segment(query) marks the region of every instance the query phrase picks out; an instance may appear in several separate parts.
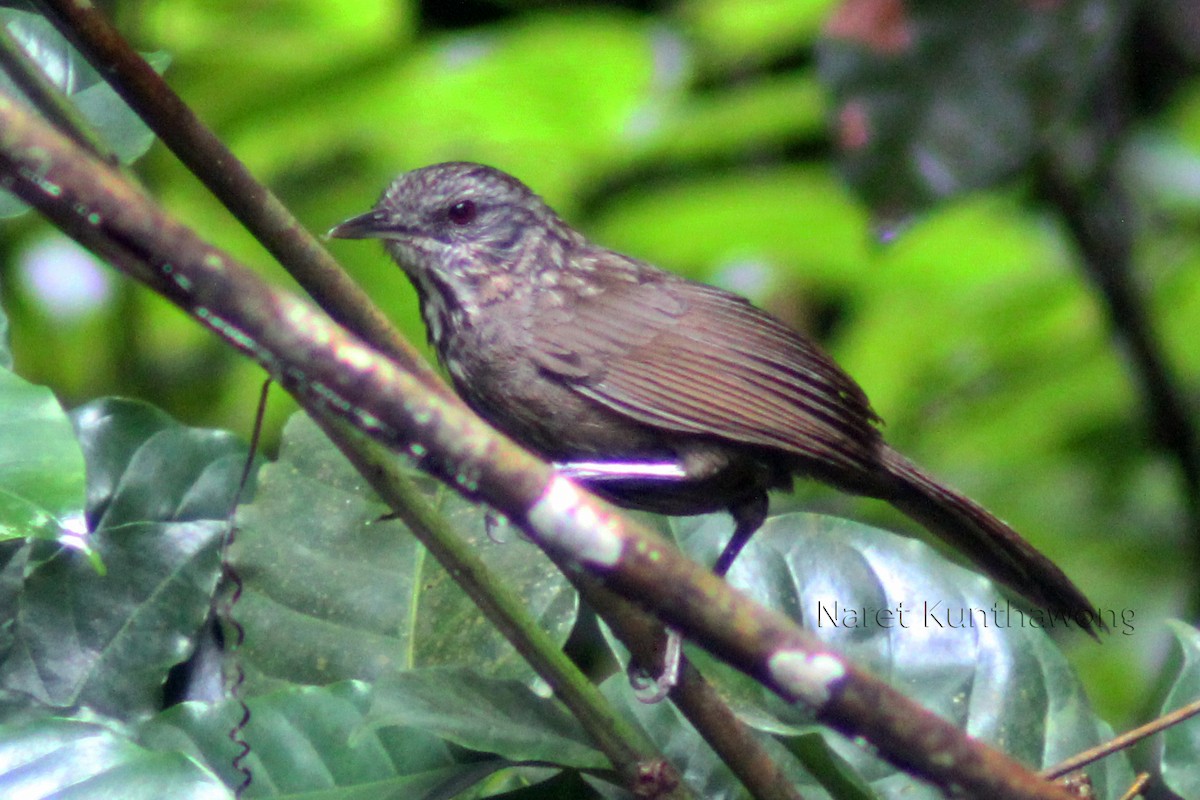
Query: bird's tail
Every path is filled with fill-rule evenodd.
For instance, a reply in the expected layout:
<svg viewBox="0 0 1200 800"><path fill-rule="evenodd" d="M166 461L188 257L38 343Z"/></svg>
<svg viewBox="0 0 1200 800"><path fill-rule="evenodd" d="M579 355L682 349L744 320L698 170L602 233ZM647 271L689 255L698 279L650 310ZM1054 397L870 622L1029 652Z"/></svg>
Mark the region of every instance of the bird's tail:
<svg viewBox="0 0 1200 800"><path fill-rule="evenodd" d="M1008 525L965 496L945 486L894 450L884 444L882 460L894 481L895 495L887 498L898 509L936 534L970 559L992 578L1014 590L1037 606L1061 619L1071 620L1095 638L1098 627L1103 627L1093 606L1060 568L1026 541Z"/></svg>

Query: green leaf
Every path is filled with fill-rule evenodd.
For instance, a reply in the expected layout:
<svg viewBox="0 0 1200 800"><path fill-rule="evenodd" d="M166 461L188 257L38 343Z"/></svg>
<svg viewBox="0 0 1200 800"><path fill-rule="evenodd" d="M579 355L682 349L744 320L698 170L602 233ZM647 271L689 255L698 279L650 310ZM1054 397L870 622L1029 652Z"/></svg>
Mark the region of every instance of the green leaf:
<svg viewBox="0 0 1200 800"><path fill-rule="evenodd" d="M1170 790L1181 797L1200 797L1200 763L1195 755L1200 751L1200 719L1194 717L1165 731L1161 736L1162 745L1160 765L1162 779ZM1178 647L1177 670L1159 713L1165 715L1200 698L1200 634L1195 627L1179 621L1167 621Z"/></svg>
<svg viewBox="0 0 1200 800"><path fill-rule="evenodd" d="M256 13L239 0L177 0L165 6L152 5L139 10L140 34L191 67L173 76L172 84L204 118L206 109L214 110L221 118L249 119L263 113L262 97L274 96L281 105L297 102L296 84L319 83L322 78L385 52L395 55L417 26L417 11L410 4L378 0L273 0L269 8ZM215 74L252 80L212 80Z"/></svg>
<svg viewBox="0 0 1200 800"><path fill-rule="evenodd" d="M0 21L54 85L70 99L103 142L115 153L122 163L131 163L147 151L154 140L154 134L87 62L57 31L50 22L39 15L14 9L0 9ZM8 193L0 191L0 218L22 213L28 208ZM170 60L164 52L143 55L153 68L160 73L166 69ZM0 93L11 95L20 93L7 75L0 71Z"/></svg>
<svg viewBox="0 0 1200 800"><path fill-rule="evenodd" d="M11 344L9 332L10 328L9 318L2 307L0 307L0 368L11 371L13 366Z"/></svg>
<svg viewBox="0 0 1200 800"><path fill-rule="evenodd" d="M838 754L822 731L815 729L784 738L783 743L791 752L834 798L841 800L873 800L878 796L854 770L847 760Z"/></svg>
<svg viewBox="0 0 1200 800"><path fill-rule="evenodd" d="M187 428L148 404L121 398L101 398L71 412L88 467L88 521L93 528L112 527L132 522L225 519L230 515L246 457L246 447L226 431Z"/></svg>
<svg viewBox="0 0 1200 800"><path fill-rule="evenodd" d="M107 568L99 575L81 552L45 544L12 563L24 571L15 594L11 647L0 669L0 687L56 708L87 706L126 720L142 717L159 709L166 672L189 654L210 609L220 571L218 555L245 458L245 448L227 433L187 428L143 403L107 398L82 407L72 414L90 473L88 518L94 528L88 540ZM5 568L4 575L15 580L14 569Z"/></svg>
<svg viewBox="0 0 1200 800"><path fill-rule="evenodd" d="M187 702L170 708L139 727L138 739L143 745L158 750L184 753L222 777L227 786L238 786L244 777L232 764L241 749L229 738L233 729L251 747L243 765L251 771L250 796L304 793L305 797L360 798L421 797L432 788L471 771L472 765L458 764L447 745L431 733L419 728L373 727L367 715L373 691L361 682L349 681L325 687L290 688L248 700L249 718L244 728L237 725L244 711L235 700L219 703ZM341 789L327 795L320 790Z"/></svg>
<svg viewBox="0 0 1200 800"><path fill-rule="evenodd" d="M58 539L63 529L62 523L48 514L44 509L22 497L0 489L0 540L30 538L53 540Z"/></svg>
<svg viewBox="0 0 1200 800"><path fill-rule="evenodd" d="M108 569L99 576L82 553L65 549L35 567L26 578L18 600L14 645L0 669L0 686L56 708L87 706L126 720L148 715L161 706L161 690L169 668L186 657L208 613L219 574L218 550L226 525L222 520L179 523L132 523L96 534L93 543Z"/></svg>
<svg viewBox="0 0 1200 800"><path fill-rule="evenodd" d="M750 180L744 175L706 175L645 190L613 207L588 228L598 242L667 268L730 266L760 263L775 280L785 280L787 275L770 267L804 263L806 280L824 279L838 286L868 273L868 222L830 170L817 165L757 169ZM716 276L692 273L692 277L719 282L756 300L771 297L774 286L747 286Z"/></svg>
<svg viewBox="0 0 1200 800"><path fill-rule="evenodd" d="M249 674L248 690L253 694L279 683L323 684L350 678L369 680L401 667L460 664L497 677L532 678L529 667L397 521L380 521L387 511L336 449L304 415L297 415L287 424L278 462L264 468L256 501L239 511L239 533L229 557L244 583L244 592L233 613L245 628L246 640L239 652ZM534 545L522 539L514 529L500 528L501 542L488 538L482 510L414 471L413 475L453 527L476 546L489 566L527 599L528 609L559 641L564 641L575 618L576 599L563 577Z"/></svg>
<svg viewBox="0 0 1200 800"><path fill-rule="evenodd" d="M538 760L566 766L601 769L609 767L608 759L597 750L577 721L556 700L538 696L522 683L485 677L471 669L436 669L406 670L384 676L376 685L368 722L375 726L390 724L408 726L431 732L451 742L481 752L494 753L514 761Z"/></svg>
<svg viewBox="0 0 1200 800"><path fill-rule="evenodd" d="M50 390L30 383L5 370L0 370L0 540L29 537L56 539L67 522L81 514L85 488L84 460L67 416Z"/></svg>
<svg viewBox="0 0 1200 800"><path fill-rule="evenodd" d="M374 69L355 78L353 89L310 96L290 114L250 116L230 146L260 175L293 169L298 160L325 159L350 147L361 147L375 177L361 179L384 181L403 164L433 163L456 153L471 153L473 160L501 165L556 201L608 164L623 163L654 91L655 41L660 30L643 17L615 9L594 6L562 9L559 13L517 17L507 25L476 29L463 35L425 38L401 58L380 59ZM456 145L446 138L449 131L470 131L469 137ZM257 106L261 96L256 88L253 99Z"/></svg>
<svg viewBox="0 0 1200 800"><path fill-rule="evenodd" d="M88 800L105 797L119 797L126 800L231 800L233 796L214 775L180 753L159 752L143 749L115 730L93 722L49 718L19 723L0 724L0 796L25 800Z"/></svg>

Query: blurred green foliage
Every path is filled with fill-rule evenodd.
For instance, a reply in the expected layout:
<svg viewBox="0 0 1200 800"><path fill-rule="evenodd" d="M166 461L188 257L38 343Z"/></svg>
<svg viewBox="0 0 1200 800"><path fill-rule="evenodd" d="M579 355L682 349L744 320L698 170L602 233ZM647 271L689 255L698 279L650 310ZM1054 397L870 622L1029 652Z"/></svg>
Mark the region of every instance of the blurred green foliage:
<svg viewBox="0 0 1200 800"><path fill-rule="evenodd" d="M322 231L369 206L395 173L439 160L485 161L520 176L571 221L602 242L693 277L730 286L821 338L871 397L893 444L995 510L1063 566L1102 608L1134 609L1136 633L1110 637L1102 647L1072 640L1072 655L1100 712L1119 726L1144 704L1169 635L1160 623L1194 591L1179 483L1170 461L1151 446L1136 391L1064 227L1050 209L1030 201L1029 177L1015 161L1002 183L923 211L888 245L877 240L869 209L841 178L834 142L837 113L817 74L816 43L836 3L831 0L682 0L656 3L436 2L292 0L252 4L223 0L143 0L115 4L114 16L138 48L169 53L168 82L312 231ZM54 388L69 407L109 393L155 402L191 425L249 431L260 372L165 303L120 279L102 304L66 315L46 306L22 260L50 231L30 216L0 230L0 281L18 373ZM1116 162L1138 201L1138 275L1169 359L1194 401L1200 363L1200 83L1189 77L1116 148ZM183 221L279 283L288 279L278 267L159 143L137 169L152 193ZM330 248L414 341L425 337L410 288L376 246L337 241ZM874 516L881 509L807 491L775 500L778 509L800 501ZM277 392L269 413L267 442L274 442L292 404ZM1098 46L1132 48L1126 27L1113 22ZM995 45L997 68L1019 43ZM996 82L1022 80L998 69Z"/></svg>

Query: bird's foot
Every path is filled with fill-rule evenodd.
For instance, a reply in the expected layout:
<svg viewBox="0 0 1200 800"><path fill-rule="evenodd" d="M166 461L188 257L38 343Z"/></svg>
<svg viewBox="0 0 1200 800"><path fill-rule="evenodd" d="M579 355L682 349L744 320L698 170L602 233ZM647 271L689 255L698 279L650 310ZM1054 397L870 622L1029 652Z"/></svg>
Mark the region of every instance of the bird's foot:
<svg viewBox="0 0 1200 800"><path fill-rule="evenodd" d="M657 675L652 675L647 667L632 663L628 666L627 675L636 698L641 702L648 704L656 703L666 698L670 691L678 684L682 657L682 638L678 632L668 628L665 632L665 640L660 670Z"/></svg>

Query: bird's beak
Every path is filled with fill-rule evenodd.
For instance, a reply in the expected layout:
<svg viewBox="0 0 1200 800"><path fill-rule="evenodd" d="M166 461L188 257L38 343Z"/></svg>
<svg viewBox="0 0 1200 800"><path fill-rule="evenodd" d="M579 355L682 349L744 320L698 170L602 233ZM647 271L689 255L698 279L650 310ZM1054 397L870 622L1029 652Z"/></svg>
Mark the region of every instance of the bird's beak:
<svg viewBox="0 0 1200 800"><path fill-rule="evenodd" d="M394 223L387 212L375 209L360 215L349 219L330 229L326 235L329 238L356 239L379 238L393 238L403 233Z"/></svg>

